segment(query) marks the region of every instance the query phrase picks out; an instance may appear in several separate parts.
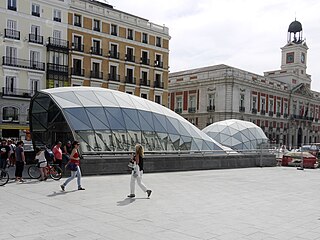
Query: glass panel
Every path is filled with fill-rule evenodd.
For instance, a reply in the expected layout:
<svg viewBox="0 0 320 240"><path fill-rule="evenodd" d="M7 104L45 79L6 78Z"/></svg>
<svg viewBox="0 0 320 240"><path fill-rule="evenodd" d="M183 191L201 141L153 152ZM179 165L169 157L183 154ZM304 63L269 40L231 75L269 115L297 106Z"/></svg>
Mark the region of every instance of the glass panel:
<svg viewBox="0 0 320 240"><path fill-rule="evenodd" d="M101 106L101 103L93 92L94 91L78 91L80 92L75 92L76 95L79 100L83 106L89 107L92 106Z"/></svg>
<svg viewBox="0 0 320 240"><path fill-rule="evenodd" d="M89 152L94 151L94 146L96 146L96 140L95 142L94 132L92 131L79 131L77 132L76 133L77 137L76 138L80 143L80 150L83 152Z"/></svg>
<svg viewBox="0 0 320 240"><path fill-rule="evenodd" d="M111 131L96 131L96 138L97 146L99 146L100 150L103 151L113 151L114 147L113 144L112 137L110 138L112 135Z"/></svg>
<svg viewBox="0 0 320 240"><path fill-rule="evenodd" d="M67 92L63 92L55 93L51 94L54 96L52 97L56 97L56 96L73 103L78 106L82 106L81 102L79 100L74 93L74 92L69 91ZM64 107L63 104L62 107Z"/></svg>
<svg viewBox="0 0 320 240"><path fill-rule="evenodd" d="M118 103L118 106L125 108L135 108L135 107L132 101L131 102L131 98L132 96L128 94L124 94L120 92L115 92L117 91L113 92L113 94Z"/></svg>
<svg viewBox="0 0 320 240"><path fill-rule="evenodd" d="M167 128L168 129L168 133L172 134L176 134L180 135L179 130L178 132L179 126L178 127L179 123L177 121L173 121L175 120L171 118L166 118ZM177 126L172 125L174 124Z"/></svg>
<svg viewBox="0 0 320 240"><path fill-rule="evenodd" d="M74 130L92 130L93 128L85 111L84 108L76 108L72 109L65 109L65 113L68 119L70 124Z"/></svg>
<svg viewBox="0 0 320 240"><path fill-rule="evenodd" d="M115 151L128 151L130 148L130 144L129 144L126 132L122 131L116 131L118 132L113 132L113 138L115 147Z"/></svg>
<svg viewBox="0 0 320 240"><path fill-rule="evenodd" d="M42 114L37 116L33 115L32 118L32 129L34 132L37 131L47 131L46 126L45 126L42 124L48 122L46 121L41 120L41 117L44 115Z"/></svg>
<svg viewBox="0 0 320 240"><path fill-rule="evenodd" d="M153 116L153 121L156 133L157 132L161 132L168 133L166 125L166 117L162 115L158 114L152 114Z"/></svg>
<svg viewBox="0 0 320 240"><path fill-rule="evenodd" d="M89 118L93 127L93 129L98 130L106 130L110 128L109 125L109 123L104 110L101 106L100 108L86 108L86 111Z"/></svg>
<svg viewBox="0 0 320 240"><path fill-rule="evenodd" d="M103 92L98 92L98 91L95 93L98 99L101 103L103 106L108 107L118 107L119 105L115 98L114 97L112 93L105 94L107 93Z"/></svg>
<svg viewBox="0 0 320 240"><path fill-rule="evenodd" d="M131 109L122 109L123 115L125 122L127 131L128 130L135 130L140 131L141 129L139 120L137 110Z"/></svg>
<svg viewBox="0 0 320 240"><path fill-rule="evenodd" d="M120 108L105 108L106 115L109 121L110 126L111 130L124 130L126 129L125 124L123 117L123 116L122 112Z"/></svg>
<svg viewBox="0 0 320 240"><path fill-rule="evenodd" d="M130 144L129 152L130 151L135 151L135 146L137 143L141 143L142 142L141 139L141 132L139 131L128 131L128 136L127 134L128 140L128 144Z"/></svg>
<svg viewBox="0 0 320 240"><path fill-rule="evenodd" d="M138 114L140 122L141 130L146 131L154 131L153 121L152 114L151 112L144 111L138 110Z"/></svg>

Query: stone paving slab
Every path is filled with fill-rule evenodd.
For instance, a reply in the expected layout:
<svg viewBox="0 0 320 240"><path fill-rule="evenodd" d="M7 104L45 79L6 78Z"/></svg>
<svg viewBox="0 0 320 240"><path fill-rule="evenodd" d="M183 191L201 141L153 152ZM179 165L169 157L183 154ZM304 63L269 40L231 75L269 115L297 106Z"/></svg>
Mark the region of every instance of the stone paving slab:
<svg viewBox="0 0 320 240"><path fill-rule="evenodd" d="M115 175L83 177L83 185L86 191L76 191L76 179L68 185L65 192L61 192L59 185L65 180L56 181L50 180L44 182L28 179L26 183L20 184L11 181L5 186L0 188L0 203L2 207L0 213L0 240L86 239L109 240L130 239L149 240L168 239L197 240L201 239L224 240L238 239L251 240L263 239L272 240L320 239L320 209L319 205L320 191L320 169L307 169L301 172L293 168L273 167L275 168L254 168L222 170L179 172L144 174L144 182L153 192L150 199L137 187L136 199L128 199L130 175Z"/></svg>

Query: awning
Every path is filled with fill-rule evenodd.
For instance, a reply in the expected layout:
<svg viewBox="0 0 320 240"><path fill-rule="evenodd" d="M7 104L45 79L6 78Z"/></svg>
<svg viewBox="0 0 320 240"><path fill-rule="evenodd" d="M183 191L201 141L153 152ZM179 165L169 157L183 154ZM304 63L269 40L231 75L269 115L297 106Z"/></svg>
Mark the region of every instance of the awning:
<svg viewBox="0 0 320 240"><path fill-rule="evenodd" d="M29 125L23 125L7 124L0 124L0 129L12 129L25 130L29 130Z"/></svg>

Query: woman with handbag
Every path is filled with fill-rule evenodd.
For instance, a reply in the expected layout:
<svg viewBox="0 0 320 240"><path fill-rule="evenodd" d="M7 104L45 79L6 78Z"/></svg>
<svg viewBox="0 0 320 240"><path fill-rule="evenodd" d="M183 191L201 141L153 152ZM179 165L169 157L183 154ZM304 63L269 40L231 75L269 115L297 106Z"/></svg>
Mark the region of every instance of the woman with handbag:
<svg viewBox="0 0 320 240"><path fill-rule="evenodd" d="M138 184L141 189L146 193L148 198L150 197L152 191L147 189L147 187L142 183L143 167L143 163L144 151L142 145L138 144L135 147L135 153L132 158L130 162L132 163L132 169L130 185L130 193L127 197L131 198L135 197L135 182L137 181Z"/></svg>
<svg viewBox="0 0 320 240"><path fill-rule="evenodd" d="M60 186L63 192L64 190L65 192L65 188L70 181L71 181L77 176L78 191L79 190L85 190L85 189L81 187L81 178L80 161L79 154L78 150L80 145L79 142L75 141L74 141L72 145L73 147L70 157L70 159L65 167L71 171L71 176L61 185Z"/></svg>

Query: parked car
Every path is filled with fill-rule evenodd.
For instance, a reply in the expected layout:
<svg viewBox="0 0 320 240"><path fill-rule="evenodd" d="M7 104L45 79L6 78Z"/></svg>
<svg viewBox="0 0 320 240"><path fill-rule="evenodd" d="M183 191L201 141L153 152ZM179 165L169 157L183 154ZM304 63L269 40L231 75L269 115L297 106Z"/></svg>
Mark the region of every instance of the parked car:
<svg viewBox="0 0 320 240"><path fill-rule="evenodd" d="M281 166L292 166L297 167L301 166L301 162L303 159L303 167L306 168L317 168L319 164L318 165L318 161L317 157L306 151L304 152L289 152L283 155Z"/></svg>

